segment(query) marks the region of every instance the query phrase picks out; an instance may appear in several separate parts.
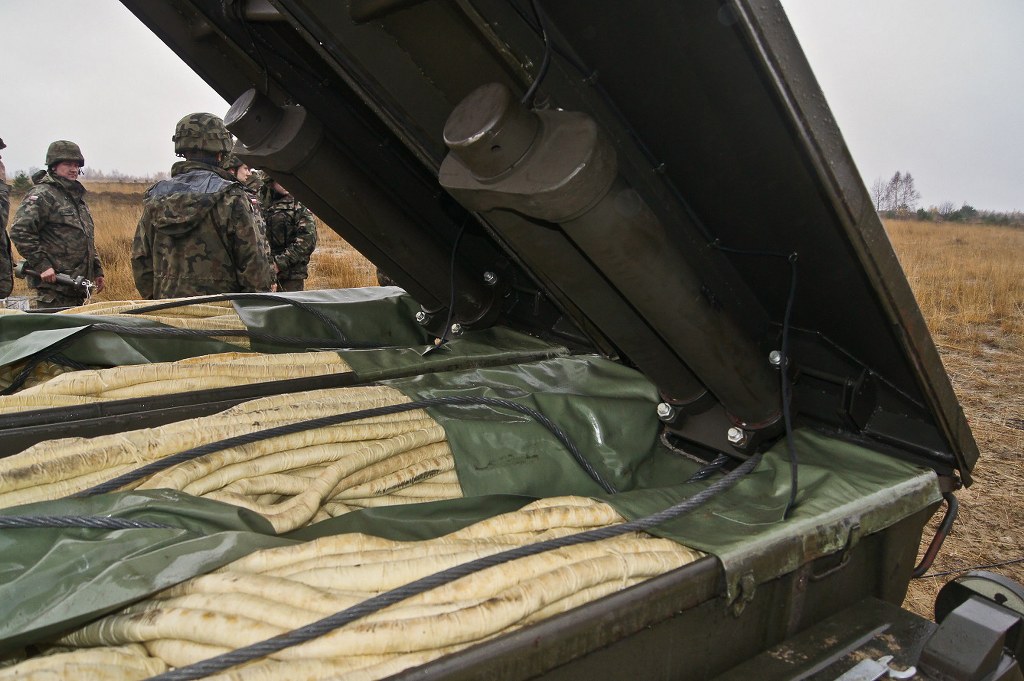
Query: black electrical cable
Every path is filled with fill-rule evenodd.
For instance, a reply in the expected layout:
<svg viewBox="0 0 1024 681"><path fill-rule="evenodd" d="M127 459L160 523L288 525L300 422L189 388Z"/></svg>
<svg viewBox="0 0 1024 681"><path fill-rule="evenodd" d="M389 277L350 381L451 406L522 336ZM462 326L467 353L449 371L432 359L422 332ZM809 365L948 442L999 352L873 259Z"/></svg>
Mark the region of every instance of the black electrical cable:
<svg viewBox="0 0 1024 681"><path fill-rule="evenodd" d="M0 529L76 528L115 530L130 529L180 529L170 525L148 521L143 521L112 517L98 516L56 516L46 515L44 516L0 516Z"/></svg>
<svg viewBox="0 0 1024 681"><path fill-rule="evenodd" d="M250 43L256 54L258 62L262 67L264 79L264 84L263 93L269 95L270 69L266 59L256 43L255 34L245 14L247 3L232 3L236 9L239 21L243 26L249 38ZM221 7L227 16L227 9L226 5Z"/></svg>
<svg viewBox="0 0 1024 681"><path fill-rule="evenodd" d="M548 71L550 64L552 47L548 35L545 18L540 8L538 0L531 0L531 4L535 15L537 19L544 45L544 50L541 64L536 75L528 89L522 98L521 103L526 106L530 106L538 88Z"/></svg>
<svg viewBox="0 0 1024 681"><path fill-rule="evenodd" d="M791 477L790 484L790 495L783 518L787 520L796 504L796 498L798 490L798 457L792 435L793 430L791 405L792 393L789 375L789 333L792 308L795 300L797 281L797 255L794 251L788 258L791 268L791 276L790 289L784 314L782 329L781 355L779 369L783 416L785 425L787 448L789 455Z"/></svg>
<svg viewBox="0 0 1024 681"><path fill-rule="evenodd" d="M727 475L688 499L657 513L632 521L608 527L604 527L508 550L449 568L380 594L347 609L287 633L152 677L147 681L187 681L202 678L322 636L349 623L379 611L386 607L469 575L497 565L556 549L603 540L634 532L645 531L661 523L678 517L702 505L712 498L729 489L757 466L762 456L758 454L749 459Z"/></svg>
<svg viewBox="0 0 1024 681"><path fill-rule="evenodd" d="M709 245L724 252L748 256L756 256L784 258L789 262L791 272L789 289L783 317L779 368L781 409L784 422L790 471L790 495L783 516L787 520L796 504L799 483L798 474L799 463L793 437L791 410L791 387L789 375L789 334L791 323L791 316L796 294L798 253L794 252L787 253L771 251L738 249L723 246L716 240Z"/></svg>
<svg viewBox="0 0 1024 681"><path fill-rule="evenodd" d="M583 455L572 440L558 425L536 410L506 399L477 396L448 396L333 415L282 425L205 444L155 461L103 483L71 495L73 497L85 497L115 491L126 485L173 466L211 453L276 437L345 423L360 419L394 414L417 409L439 406L468 406L483 405L509 409L531 417L550 432L569 452L578 465L606 492L614 494L618 490L601 475Z"/></svg>
<svg viewBox="0 0 1024 681"><path fill-rule="evenodd" d="M449 302L448 311L442 334L437 344L428 348L423 353L423 357L441 347L447 343L453 320L456 302L456 282L457 262L456 258L459 245L466 228L468 218L464 218L453 242L450 263Z"/></svg>
<svg viewBox="0 0 1024 681"><path fill-rule="evenodd" d="M1020 563L1024 563L1024 557L993 563L975 565L941 572L925 574L914 579L922 579L933 578L952 575L975 570L980 570L1006 566Z"/></svg>
<svg viewBox="0 0 1024 681"><path fill-rule="evenodd" d="M697 471L686 480L686 483L696 482L710 478L715 472L721 471L732 458L723 453L719 453L711 462Z"/></svg>
<svg viewBox="0 0 1024 681"><path fill-rule="evenodd" d="M302 301L269 293L228 293L166 301L124 311L123 314L138 315L163 310L203 303L249 299L268 300L291 305L315 317L339 340L345 340L346 336L340 327L331 319L321 311Z"/></svg>

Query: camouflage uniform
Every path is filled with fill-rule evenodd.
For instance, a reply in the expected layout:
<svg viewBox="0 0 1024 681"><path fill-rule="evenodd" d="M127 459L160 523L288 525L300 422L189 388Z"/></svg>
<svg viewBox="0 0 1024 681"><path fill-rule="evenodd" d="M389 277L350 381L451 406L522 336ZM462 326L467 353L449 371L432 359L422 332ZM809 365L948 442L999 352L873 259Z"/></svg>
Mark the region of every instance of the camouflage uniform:
<svg viewBox="0 0 1024 681"><path fill-rule="evenodd" d="M172 166L171 179L159 182L148 189L144 197L144 212L138 224L132 248L132 268L136 286L143 297L153 299L222 293L268 291L273 283L274 272L266 257L266 240L261 236L252 204L243 187L224 169L196 161L181 161Z"/></svg>
<svg viewBox="0 0 1024 681"><path fill-rule="evenodd" d="M143 297L152 299L224 293L269 291L274 282L273 269L266 255L268 248L258 226L256 212L242 185L221 165L232 150L232 138L220 118L208 113L188 114L178 122L172 139L176 154L187 159L172 166L171 178L154 184L144 195L144 210L137 227L132 249L132 268L136 286Z"/></svg>
<svg viewBox="0 0 1024 681"><path fill-rule="evenodd" d="M9 213L10 200L9 199L11 186L0 180L0 298L5 298L10 295L13 289L13 283L12 254L10 242L6 229ZM7 147L0 138L0 150Z"/></svg>
<svg viewBox="0 0 1024 681"><path fill-rule="evenodd" d="M273 266L273 260L267 238L266 226L263 216L259 190L262 186L262 182L257 176L257 171L251 171L248 180L242 183L245 191L248 196L257 220L256 227L264 247L264 254L268 262ZM237 151L241 146L240 142L236 141L223 166L233 177L241 182L236 171L245 163L237 155ZM257 177L257 183L252 182L253 177Z"/></svg>
<svg viewBox="0 0 1024 681"><path fill-rule="evenodd" d="M26 259L28 269L40 273L52 268L59 273L65 273L73 277L81 276L91 281L103 276L103 270L95 248L93 219L84 200L85 188L80 182L69 180L49 173L27 192L11 224L10 236L21 255ZM56 282L48 283L30 275L28 285L35 289L35 305L39 307L69 307L83 304L87 296L87 289Z"/></svg>
<svg viewBox="0 0 1024 681"><path fill-rule="evenodd" d="M267 226L267 234L274 262L278 268L277 278L280 291L298 291L304 289L304 281L308 275L308 264L317 242L316 226L312 213L289 194L277 195L270 189L271 200L264 208L264 214Z"/></svg>

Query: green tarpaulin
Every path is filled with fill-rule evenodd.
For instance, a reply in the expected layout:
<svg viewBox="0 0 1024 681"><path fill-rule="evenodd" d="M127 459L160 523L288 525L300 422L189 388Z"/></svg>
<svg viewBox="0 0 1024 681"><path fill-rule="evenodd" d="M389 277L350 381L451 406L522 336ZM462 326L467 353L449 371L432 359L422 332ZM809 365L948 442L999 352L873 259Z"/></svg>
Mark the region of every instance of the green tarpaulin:
<svg viewBox="0 0 1024 681"><path fill-rule="evenodd" d="M575 494L605 499L630 520L641 517L690 497L709 482L685 482L704 464L661 443L657 389L640 373L595 356L568 356L567 349L500 328L469 334L437 349L414 320L415 304L397 289L291 293L335 320L349 337L406 347L342 352L361 379L381 379L414 399L460 396L498 397L535 409L563 430L587 460L619 492L609 495L587 474L562 443L531 416L494 406L438 407L429 410L446 430L466 499L359 511L276 538L260 517L227 505L167 491L128 493L42 503L1 511L5 515L98 515L159 521L175 528L107 531L76 529L0 529L0 648L9 649L52 635L257 549L342 532L363 532L400 540L433 538L495 514L514 510L535 498ZM869 535L939 501L935 473L853 444L807 430L793 437L800 461L800 494L792 518L781 520L789 495L788 457L784 442L777 443L754 472L726 494L685 517L666 523L657 533L717 555L726 569L726 589L734 595L741 576L762 582L845 546L854 525ZM181 343L84 332L86 325L111 318L55 315L10 315L0 318L0 364L14 362L78 334L66 355L95 365L175 360L185 353ZM280 334L325 337L329 331L314 317L284 302L253 299L234 304L248 327ZM225 345L203 340L187 350L217 351ZM120 319L121 324L154 325L144 320Z"/></svg>

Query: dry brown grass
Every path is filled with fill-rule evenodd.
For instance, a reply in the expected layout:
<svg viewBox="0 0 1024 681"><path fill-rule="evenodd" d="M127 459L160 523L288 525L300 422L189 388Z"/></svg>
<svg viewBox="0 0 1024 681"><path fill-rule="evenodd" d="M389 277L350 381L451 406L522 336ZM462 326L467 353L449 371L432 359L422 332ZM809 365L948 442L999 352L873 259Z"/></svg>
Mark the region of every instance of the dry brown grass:
<svg viewBox="0 0 1024 681"><path fill-rule="evenodd" d="M1022 461L1024 449L1024 267L1019 256L1024 252L1024 230L1017 228L890 221L886 226L895 249L906 272L982 453L974 474L976 485L957 493L961 506L960 517L931 571L935 573L1024 559L1024 523ZM935 594L952 575L913 581L905 604L922 615L931 616ZM989 568L1024 582L1024 562Z"/></svg>
<svg viewBox="0 0 1024 681"><path fill-rule="evenodd" d="M142 212L141 197L148 185L137 183L85 183L88 190L87 199L96 227L96 246L104 266L107 289L93 298L96 300L130 300L139 298L131 273L130 248L136 225ZM318 246L312 257L307 289L346 288L376 285L376 271L374 266L332 230L318 220ZM14 295L26 295L25 281L17 280ZM12 203L20 204L20 197L15 197ZM12 215L17 205L12 205Z"/></svg>

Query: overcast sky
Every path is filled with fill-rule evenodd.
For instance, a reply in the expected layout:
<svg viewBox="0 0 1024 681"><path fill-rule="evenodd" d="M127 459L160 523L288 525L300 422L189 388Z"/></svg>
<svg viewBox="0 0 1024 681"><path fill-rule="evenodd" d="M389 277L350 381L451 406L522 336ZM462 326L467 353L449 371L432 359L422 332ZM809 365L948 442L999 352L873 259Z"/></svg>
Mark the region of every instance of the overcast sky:
<svg viewBox="0 0 1024 681"><path fill-rule="evenodd" d="M867 185L898 170L912 172L924 206L950 201L990 210L1024 210L1024 0L782 0ZM174 159L170 138L175 122L185 113L204 110L223 115L229 107L116 0L0 0L0 51L3 67L0 83L0 135L9 146L1 154L11 177L16 170L42 166L46 145L54 139L72 139L81 145L89 167L140 175L168 170Z"/></svg>

